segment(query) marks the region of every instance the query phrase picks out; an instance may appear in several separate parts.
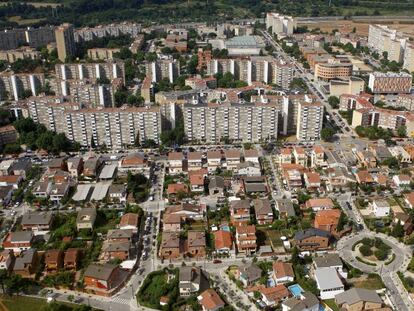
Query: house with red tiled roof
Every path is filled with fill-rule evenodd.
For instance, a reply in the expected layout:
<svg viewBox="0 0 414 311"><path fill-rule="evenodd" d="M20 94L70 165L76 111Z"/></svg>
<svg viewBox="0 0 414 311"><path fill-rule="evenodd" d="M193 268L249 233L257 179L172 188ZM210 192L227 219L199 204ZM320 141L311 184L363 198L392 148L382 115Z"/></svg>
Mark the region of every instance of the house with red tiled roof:
<svg viewBox="0 0 414 311"><path fill-rule="evenodd" d="M280 150L280 153L278 159L279 164L291 164L292 162L292 149L288 148L284 148Z"/></svg>
<svg viewBox="0 0 414 311"><path fill-rule="evenodd" d="M359 170L355 175L357 183L362 184L371 184L375 182L373 176L366 170Z"/></svg>
<svg viewBox="0 0 414 311"><path fill-rule="evenodd" d="M177 200L177 196L182 194L186 194L190 191L189 190L186 184L178 183L168 184L167 193L169 202L174 202Z"/></svg>
<svg viewBox="0 0 414 311"><path fill-rule="evenodd" d="M168 163L169 173L172 174L179 174L183 172L183 153L181 152L170 152L168 155Z"/></svg>
<svg viewBox="0 0 414 311"><path fill-rule="evenodd" d="M305 172L304 175L304 179L306 188L309 189L316 189L320 188L321 184L321 179L319 174L315 172Z"/></svg>
<svg viewBox="0 0 414 311"><path fill-rule="evenodd" d="M236 240L237 248L239 253L243 253L247 255L251 255L255 253L256 251L257 246L256 227L253 225L246 225L242 226L237 226L236 229Z"/></svg>
<svg viewBox="0 0 414 311"><path fill-rule="evenodd" d="M215 250L217 254L228 254L232 251L233 247L232 237L230 231L220 230L218 230L213 233L214 234L214 238Z"/></svg>
<svg viewBox="0 0 414 311"><path fill-rule="evenodd" d="M203 311L216 311L224 307L225 305L224 301L221 298L214 289L207 289L197 297L198 300L201 306Z"/></svg>
<svg viewBox="0 0 414 311"><path fill-rule="evenodd" d="M285 300L290 297L290 293L288 290L284 285L280 284L274 287L270 287L261 289L260 292L262 299L263 302L266 306L271 307L277 306L281 301Z"/></svg>
<svg viewBox="0 0 414 311"><path fill-rule="evenodd" d="M314 211L324 210L328 209L332 209L334 206L334 205L333 201L329 198L313 198L306 201L305 205L306 209L311 209Z"/></svg>
<svg viewBox="0 0 414 311"><path fill-rule="evenodd" d="M187 157L188 170L189 172L191 171L198 170L202 168L202 164L203 154L202 152L188 152Z"/></svg>
<svg viewBox="0 0 414 311"><path fill-rule="evenodd" d="M414 192L408 192L410 193L405 193L403 194L405 203L408 208L413 209L414 207Z"/></svg>
<svg viewBox="0 0 414 311"><path fill-rule="evenodd" d="M293 268L291 263L284 262L280 261L275 261L272 266L273 268L273 272L272 276L276 283L277 284L285 283L293 281L295 276L294 273Z"/></svg>
<svg viewBox="0 0 414 311"><path fill-rule="evenodd" d="M138 214L132 213L127 213L122 216L119 224L119 228L122 229L130 229L134 231L132 232L137 232L138 228L138 224L139 218Z"/></svg>
<svg viewBox="0 0 414 311"><path fill-rule="evenodd" d="M198 174L193 173L199 171L194 171L190 174L189 172L189 177L191 192L196 192L201 193L199 192L204 192L204 180L205 182L204 173Z"/></svg>
<svg viewBox="0 0 414 311"><path fill-rule="evenodd" d="M395 186L400 188L405 187L406 187L410 186L411 180L411 176L404 174L397 174L399 175L394 175L392 179Z"/></svg>
<svg viewBox="0 0 414 311"><path fill-rule="evenodd" d="M330 210L321 210L317 212L315 218L314 223L314 227L331 233L332 234L336 233L336 231L341 214L341 210L337 209L332 209Z"/></svg>

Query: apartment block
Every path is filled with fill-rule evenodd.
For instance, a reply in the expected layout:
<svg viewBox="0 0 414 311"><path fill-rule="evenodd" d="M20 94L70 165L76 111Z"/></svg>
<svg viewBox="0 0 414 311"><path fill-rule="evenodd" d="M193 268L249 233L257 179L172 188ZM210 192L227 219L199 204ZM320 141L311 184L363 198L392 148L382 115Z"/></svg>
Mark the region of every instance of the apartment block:
<svg viewBox="0 0 414 311"><path fill-rule="evenodd" d="M113 60L114 58L114 54L120 52L120 49L118 48L91 48L93 49L88 49L87 52L88 57L93 60Z"/></svg>
<svg viewBox="0 0 414 311"><path fill-rule="evenodd" d="M15 49L24 44L26 41L24 29L8 29L0 31L0 49L2 50L6 50Z"/></svg>
<svg viewBox="0 0 414 311"><path fill-rule="evenodd" d="M391 72L384 73L380 72L374 72L369 75L369 81L368 85L371 90L375 94L399 94L403 93L407 94L411 92L412 84L412 75L408 73L404 72L397 73Z"/></svg>
<svg viewBox="0 0 414 311"><path fill-rule="evenodd" d="M228 138L235 141L252 142L257 142L261 140L273 139L277 139L278 119L278 109L276 104L247 103L243 104L231 103L224 104L208 103L209 104L199 103L196 104L188 103L184 105L184 130L188 140L193 141L220 142L221 139Z"/></svg>
<svg viewBox="0 0 414 311"><path fill-rule="evenodd" d="M34 59L39 59L41 55L41 53L35 49L27 47L18 48L18 49L2 51L0 49L0 60L5 61L12 63L18 60L19 59L27 59L25 58Z"/></svg>
<svg viewBox="0 0 414 311"><path fill-rule="evenodd" d="M351 76L347 79L334 79L330 81L329 89L330 93L331 96L335 96L339 97L343 94L347 94L358 95L363 92L364 92L365 87L365 83L363 79L356 77Z"/></svg>
<svg viewBox="0 0 414 311"><path fill-rule="evenodd" d="M392 61L401 62L403 59L405 46L409 39L406 35L388 27L389 26L375 24L377 25L369 25L368 43L368 47L373 50L379 53L381 57L385 51L388 55L388 60Z"/></svg>
<svg viewBox="0 0 414 311"><path fill-rule="evenodd" d="M91 146L92 142L97 146L105 145L110 148L121 148L127 145L133 145L138 142L142 143L147 140L152 140L158 143L161 132L161 114L159 108L127 107L126 106L119 108L83 109L78 110L66 111L64 115L66 124L64 128L66 136L70 139L78 142L83 146Z"/></svg>
<svg viewBox="0 0 414 311"><path fill-rule="evenodd" d="M323 121L324 108L322 104L318 102L311 103L305 102L299 103L297 119L297 127L296 136L298 140L305 141L309 141L320 140L320 134L322 129Z"/></svg>
<svg viewBox="0 0 414 311"><path fill-rule="evenodd" d="M90 41L96 38L102 38L110 36L115 37L122 35L128 35L132 37L135 37L141 32L142 28L140 24L127 22L122 22L124 23L101 25L94 27L88 27L77 29L74 34L75 41L78 42L86 41Z"/></svg>
<svg viewBox="0 0 414 311"><path fill-rule="evenodd" d="M87 80L106 79L111 80L120 78L124 83L125 79L125 66L123 61L116 60L118 61L109 61L101 63L83 63L75 64L77 63L57 64L55 66L55 72L58 79L63 80L68 80L72 79L81 80Z"/></svg>
<svg viewBox="0 0 414 311"><path fill-rule="evenodd" d="M322 62L315 64L314 73L315 79L317 79L325 81L329 81L333 79L339 79L337 78L347 79L352 76L353 64L349 62L343 62L336 60L330 60L327 62Z"/></svg>
<svg viewBox="0 0 414 311"><path fill-rule="evenodd" d="M414 70L414 44L410 43L407 43L405 48L403 62L403 69L405 69L409 71L409 72L413 72Z"/></svg>
<svg viewBox="0 0 414 311"><path fill-rule="evenodd" d="M10 50L15 49L23 45L27 45L31 47L38 48L46 45L52 42L55 42L55 26L44 26L36 28L30 27L25 29L21 28L17 29L7 29L0 32L0 50Z"/></svg>
<svg viewBox="0 0 414 311"><path fill-rule="evenodd" d="M144 99L145 103L149 103L153 100L154 94L154 89L151 77L148 76L144 78L144 79L141 86L141 95Z"/></svg>
<svg viewBox="0 0 414 311"><path fill-rule="evenodd" d="M58 57L60 61L65 62L68 57L74 56L76 52L76 48L74 36L74 27L70 24L66 23L59 26L55 29L55 37L57 48L58 53Z"/></svg>
<svg viewBox="0 0 414 311"><path fill-rule="evenodd" d="M0 74L0 100L11 99L16 101L22 98L24 91L31 91L31 94L35 96L37 95L39 88L43 86L45 82L44 74L25 73L19 74L15 74L8 72Z"/></svg>
<svg viewBox="0 0 414 311"><path fill-rule="evenodd" d="M266 14L266 29L272 28L270 33L280 36L288 36L292 35L297 25L297 21L294 17L290 16L281 15L277 13L270 12Z"/></svg>
<svg viewBox="0 0 414 311"><path fill-rule="evenodd" d="M172 84L180 74L180 65L178 60L168 59L166 60L157 60L154 62L146 63L145 66L147 78L148 76L152 76L152 82L158 82L165 78L167 78Z"/></svg>

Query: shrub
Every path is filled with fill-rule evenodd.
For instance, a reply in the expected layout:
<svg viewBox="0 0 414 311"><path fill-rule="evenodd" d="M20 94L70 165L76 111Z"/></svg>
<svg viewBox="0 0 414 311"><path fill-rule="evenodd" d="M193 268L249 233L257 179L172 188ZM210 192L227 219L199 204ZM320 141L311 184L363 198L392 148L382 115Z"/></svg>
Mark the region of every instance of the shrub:
<svg viewBox="0 0 414 311"><path fill-rule="evenodd" d="M387 251L381 249L377 249L374 253L374 254L377 259L382 261L386 259L388 255Z"/></svg>
<svg viewBox="0 0 414 311"><path fill-rule="evenodd" d="M366 257L371 256L373 252L372 251L370 246L363 244L365 245L362 245L359 249L360 253L364 256Z"/></svg>

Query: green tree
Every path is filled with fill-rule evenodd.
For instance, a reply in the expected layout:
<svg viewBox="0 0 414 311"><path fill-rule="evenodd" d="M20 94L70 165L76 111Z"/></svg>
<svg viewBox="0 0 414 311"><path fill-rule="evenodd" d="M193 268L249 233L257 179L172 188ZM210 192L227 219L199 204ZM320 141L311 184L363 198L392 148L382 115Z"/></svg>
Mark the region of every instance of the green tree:
<svg viewBox="0 0 414 311"><path fill-rule="evenodd" d="M368 245L364 245L360 246L359 250L362 255L366 257L368 257L372 255L373 253L371 247Z"/></svg>
<svg viewBox="0 0 414 311"><path fill-rule="evenodd" d="M397 238L403 238L405 233L404 228L400 221L398 221L394 226L392 230L391 235Z"/></svg>
<svg viewBox="0 0 414 311"><path fill-rule="evenodd" d="M335 131L332 128L328 127L324 127L321 131L321 138L325 141L330 141L332 140L334 135L335 135Z"/></svg>
<svg viewBox="0 0 414 311"><path fill-rule="evenodd" d="M406 137L407 135L407 130L406 126L402 125L403 126L399 126L397 129L397 135L400 137Z"/></svg>
<svg viewBox="0 0 414 311"><path fill-rule="evenodd" d="M339 107L339 105L340 101L338 97L334 96L329 96L328 101L329 105L334 109L340 108Z"/></svg>

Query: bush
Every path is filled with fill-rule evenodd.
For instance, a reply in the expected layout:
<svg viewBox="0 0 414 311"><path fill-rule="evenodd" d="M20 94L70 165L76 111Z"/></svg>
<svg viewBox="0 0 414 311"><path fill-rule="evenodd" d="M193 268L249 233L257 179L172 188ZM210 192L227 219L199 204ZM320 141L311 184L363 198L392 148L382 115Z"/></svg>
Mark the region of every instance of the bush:
<svg viewBox="0 0 414 311"><path fill-rule="evenodd" d="M388 252L384 250L380 249L379 249L375 251L374 254L377 259L382 261L386 259L388 256Z"/></svg>
<svg viewBox="0 0 414 311"><path fill-rule="evenodd" d="M372 255L373 253L370 246L363 244L365 245L362 245L359 249L360 253L364 256L367 257Z"/></svg>
<svg viewBox="0 0 414 311"><path fill-rule="evenodd" d="M374 246L374 241L372 239L368 238L363 238L361 241L362 244L365 245L370 246L370 247Z"/></svg>

